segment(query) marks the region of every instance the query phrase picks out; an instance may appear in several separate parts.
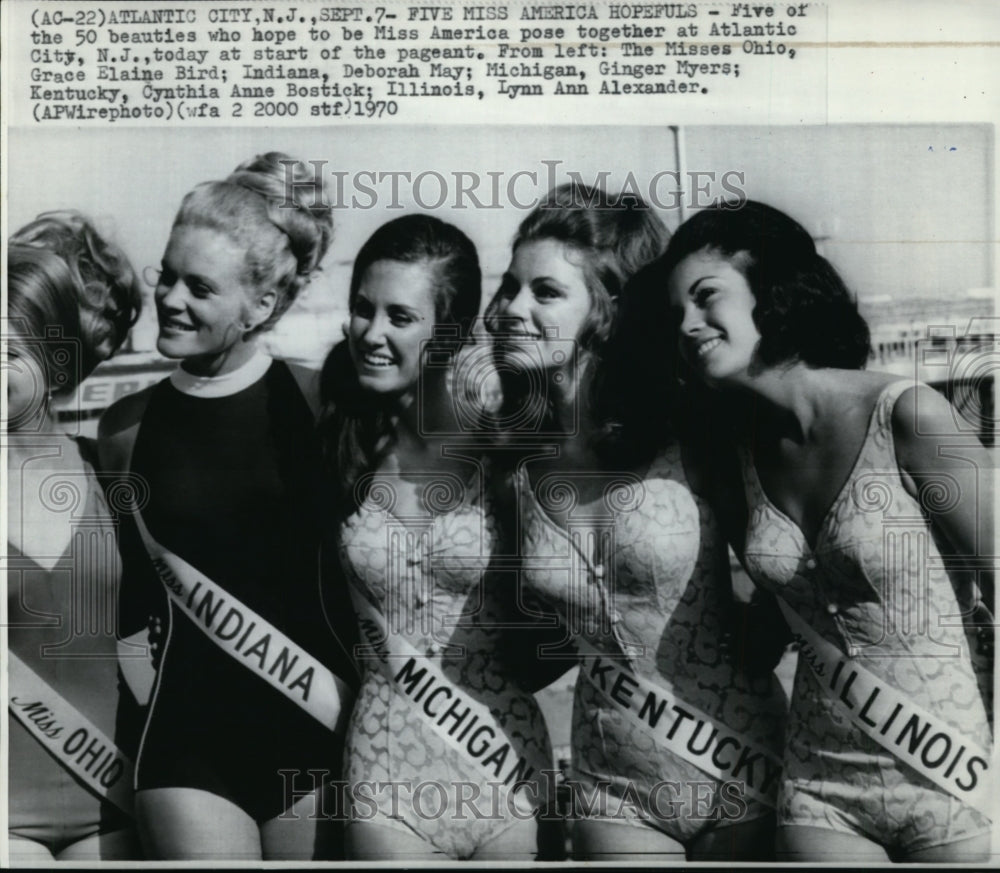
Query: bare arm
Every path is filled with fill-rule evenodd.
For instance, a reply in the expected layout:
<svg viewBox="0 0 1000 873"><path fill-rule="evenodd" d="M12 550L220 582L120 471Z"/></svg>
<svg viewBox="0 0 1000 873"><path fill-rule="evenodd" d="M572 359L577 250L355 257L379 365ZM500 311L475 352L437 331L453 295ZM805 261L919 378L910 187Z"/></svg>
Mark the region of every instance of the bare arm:
<svg viewBox="0 0 1000 873"><path fill-rule="evenodd" d="M976 577L979 596L991 612L995 612L994 583L995 546L993 524L994 520L995 464L987 451L957 427L954 409L942 395L926 387L918 387L901 395L893 411L893 434L897 459L906 489L917 500L935 532L951 546L951 554L945 556L953 579ZM967 607L975 600L977 591L957 590L960 602Z"/></svg>

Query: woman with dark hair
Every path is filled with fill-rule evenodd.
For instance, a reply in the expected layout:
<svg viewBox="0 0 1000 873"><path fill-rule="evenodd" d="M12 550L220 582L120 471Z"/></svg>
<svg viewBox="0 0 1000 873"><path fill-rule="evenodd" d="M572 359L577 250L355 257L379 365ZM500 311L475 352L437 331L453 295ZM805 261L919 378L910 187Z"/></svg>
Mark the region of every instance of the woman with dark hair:
<svg viewBox="0 0 1000 873"><path fill-rule="evenodd" d="M325 368L326 432L339 520L339 547L361 626L362 685L347 733L345 773L349 792L348 856L357 859L407 860L438 857L484 860L533 859L537 840L536 809L546 801L551 754L545 722L531 694L497 657L506 601L488 574L498 535L483 441L464 432L461 398L451 384L454 364L480 306L481 276L475 246L460 230L431 216L410 215L385 224L364 244L355 261L350 288L347 341L334 349Z"/></svg>
<svg viewBox="0 0 1000 873"><path fill-rule="evenodd" d="M7 324L3 364L8 378L4 438L8 454L6 579L7 583L9 778L6 788L9 852L14 865L56 860L90 861L139 857L132 821L131 770L136 738L128 729L126 691L120 704L117 665L119 559L114 520L95 473L97 452L89 439L69 436L61 429L52 406L55 398L70 396L97 365L118 350L139 313L140 299L136 277L125 255L77 212L47 212L12 235L7 247ZM91 740L92 759L80 755L80 738Z"/></svg>
<svg viewBox="0 0 1000 873"><path fill-rule="evenodd" d="M962 582L961 571L992 552L990 485L990 462L981 447L957 446L955 418L947 401L923 384L861 369L869 357L869 331L837 272L817 251L807 232L789 216L761 203L748 202L739 210L717 208L698 213L676 232L666 252L627 296L621 346L642 347L654 322L669 326L676 341L656 371L668 378L680 368L710 410L701 433L734 441L737 450L729 455L718 438L712 463L734 545L755 582L774 595L800 647L779 798L778 853L783 860L979 861L989 854L990 729L960 617L977 609L978 589Z"/></svg>
<svg viewBox="0 0 1000 873"><path fill-rule="evenodd" d="M261 351L261 340L317 270L332 238L332 217L310 168L276 152L247 161L223 180L201 184L185 196L171 230L154 296L159 320L158 350L181 363L169 379L113 405L101 421L102 450L108 467L141 477L127 549L125 589L140 620L149 620L158 669L136 766L136 810L145 849L152 858L249 860L333 857L339 828L325 799L326 781L339 777L340 744L349 709L354 670L347 648L354 623L342 592L330 599L340 610L324 613L318 555L321 529L316 478L321 464L307 377ZM336 588L336 578L327 576L321 583Z"/></svg>
<svg viewBox="0 0 1000 873"><path fill-rule="evenodd" d="M514 242L511 263L486 314L505 391L503 417L534 413L521 456L512 475L525 593L553 607L582 656L573 707L571 782L577 804L573 833L574 857L583 860L747 859L763 853L774 826L769 811L784 698L772 677L749 678L728 660L722 646L730 597L727 552L708 507L689 486L684 459L676 444L661 445L641 457L619 450L608 436L604 413L603 360L623 288L630 277L661 252L668 235L654 212L637 197L610 198L603 192L571 185L555 189L545 203L523 221ZM631 377L645 385L653 374L632 372Z"/></svg>

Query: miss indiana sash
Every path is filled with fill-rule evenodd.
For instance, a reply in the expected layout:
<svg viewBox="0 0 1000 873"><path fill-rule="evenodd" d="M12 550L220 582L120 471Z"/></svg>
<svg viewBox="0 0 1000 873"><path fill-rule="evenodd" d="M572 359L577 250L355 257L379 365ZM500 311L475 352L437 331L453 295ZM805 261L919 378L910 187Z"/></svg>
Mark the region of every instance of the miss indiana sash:
<svg viewBox="0 0 1000 873"><path fill-rule="evenodd" d="M788 625L801 647L799 657L806 660L823 691L836 702L840 710L860 730L894 756L958 799L987 815L993 803L989 773L991 754L955 726L926 711L897 689L873 674L854 659L849 658L814 630L779 596L778 601Z"/></svg>
<svg viewBox="0 0 1000 873"><path fill-rule="evenodd" d="M720 782L742 782L745 795L773 808L782 765L780 758L758 741L729 727L673 694L658 684L638 675L619 663L608 659L582 638L577 641L584 656L580 666L581 673L590 683L628 722L663 748L690 763Z"/></svg>
<svg viewBox="0 0 1000 873"><path fill-rule="evenodd" d="M8 652L8 709L42 746L67 770L97 796L114 804L128 815L132 815L132 784L133 764L101 730L69 703L47 682L12 652Z"/></svg>
<svg viewBox="0 0 1000 873"><path fill-rule="evenodd" d="M168 593L171 608L178 608L217 646L333 732L342 732L349 716L352 693L348 686L325 666L282 632L184 560L155 541L146 527L139 510L135 508L134 515L138 530L155 569Z"/></svg>

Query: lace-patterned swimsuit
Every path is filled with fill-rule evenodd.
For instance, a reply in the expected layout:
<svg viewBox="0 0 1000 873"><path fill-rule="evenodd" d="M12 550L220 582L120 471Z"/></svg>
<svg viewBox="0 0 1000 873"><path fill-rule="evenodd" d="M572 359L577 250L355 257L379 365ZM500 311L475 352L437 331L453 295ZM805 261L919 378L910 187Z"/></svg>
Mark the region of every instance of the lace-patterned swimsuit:
<svg viewBox="0 0 1000 873"><path fill-rule="evenodd" d="M852 657L864 656L863 666L937 716L961 729L987 749L991 744L990 731L971 662L954 590L917 501L905 489L895 454L891 414L898 396L915 384L907 381L888 384L876 402L865 439L851 474L823 520L814 548L809 545L799 527L771 503L763 490L748 452L741 453L749 514L745 551L746 566L757 583L782 597L816 632ZM862 835L889 847L916 850L975 836L988 830L989 822L981 813L959 801L892 756L852 724L820 686L808 665L800 661L795 676L779 806L779 824L811 826ZM922 613L928 616L926 628L906 631ZM952 615L950 624L937 621Z"/></svg>
<svg viewBox="0 0 1000 873"><path fill-rule="evenodd" d="M591 647L612 657L627 654L631 670L779 754L785 699L774 677L753 681L736 670L720 650L721 603L717 580L728 571L728 555L708 506L692 494L686 482L679 450L674 446L659 455L641 482L627 483L617 494L609 490L605 499L613 514L612 538L602 563L595 563L573 529L574 513L569 516L570 532L552 522L545 508L548 475L541 478L534 490L523 467L518 479L524 579L531 592L557 609L567 623ZM615 812L629 792L638 794L644 815L623 820L642 826L649 825L684 843L713 827L731 823L720 805L720 783L692 764L656 744L624 718L581 673L575 689L571 743L573 778L589 798L600 782L608 783L608 809ZM718 819L698 815L691 793L682 790L680 796L654 788L667 779L684 784L711 783L712 807L720 810ZM765 805L747 798L747 808L737 821L748 821L768 813ZM549 495L558 498L554 484Z"/></svg>
<svg viewBox="0 0 1000 873"><path fill-rule="evenodd" d="M401 634L412 647L432 661L453 684L489 708L511 745L499 782L519 757L551 767L552 756L545 721L533 697L498 668L498 639L494 604L482 580L496 541L496 525L491 501L483 490L488 472L483 467L464 484L455 474L432 474L424 491L424 503L435 503L433 518L417 522L394 515L391 483L375 482L358 511L341 527L341 559L350 580L384 616L388 634ZM345 772L352 791L362 782L396 782L405 785L394 804L389 791L375 793L378 809L375 823L407 829L452 858L466 858L517 821L503 803L497 810L486 799L490 794L480 770L445 742L418 712L422 707L393 687L374 661L359 657L364 676L346 738ZM462 782L480 787L484 799L475 805L489 815L479 819L468 809L456 809L456 792L464 790ZM442 785L447 793L447 809L441 815L430 815L442 802L436 790L413 797L412 789L428 781ZM535 768L535 796L544 801L545 780ZM355 815L367 813L356 803Z"/></svg>

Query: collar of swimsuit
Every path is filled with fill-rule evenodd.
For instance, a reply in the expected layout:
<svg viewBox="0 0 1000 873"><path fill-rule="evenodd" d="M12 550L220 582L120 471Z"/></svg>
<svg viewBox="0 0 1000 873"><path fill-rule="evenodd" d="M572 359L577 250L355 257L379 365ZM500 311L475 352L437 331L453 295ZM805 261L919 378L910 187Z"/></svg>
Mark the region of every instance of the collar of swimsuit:
<svg viewBox="0 0 1000 873"><path fill-rule="evenodd" d="M185 394L205 398L212 398L233 395L249 387L259 380L267 371L272 361L270 356L258 351L254 356L235 370L219 376L206 377L194 375L179 367L172 372L169 378L173 387Z"/></svg>

